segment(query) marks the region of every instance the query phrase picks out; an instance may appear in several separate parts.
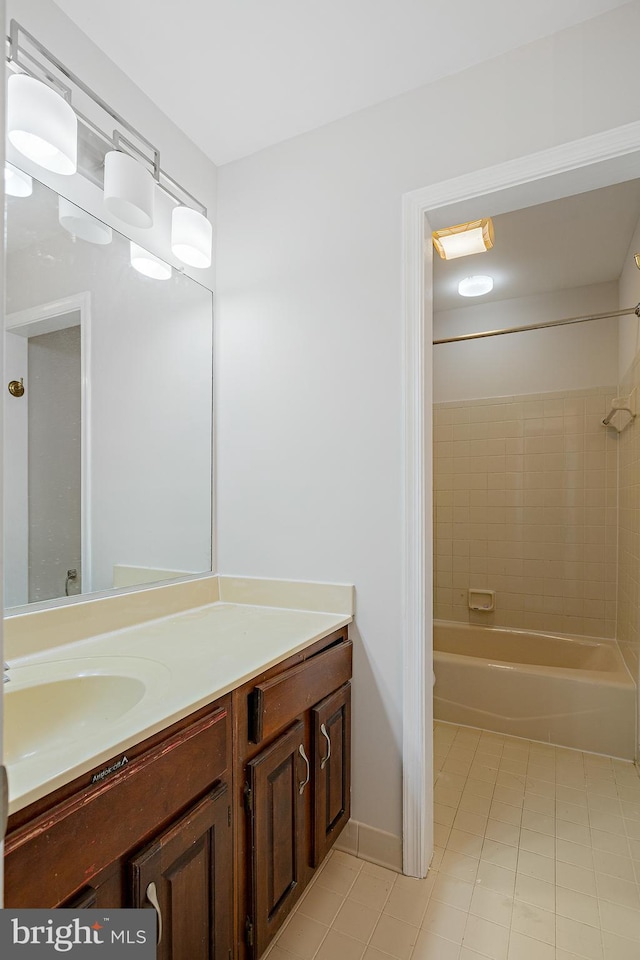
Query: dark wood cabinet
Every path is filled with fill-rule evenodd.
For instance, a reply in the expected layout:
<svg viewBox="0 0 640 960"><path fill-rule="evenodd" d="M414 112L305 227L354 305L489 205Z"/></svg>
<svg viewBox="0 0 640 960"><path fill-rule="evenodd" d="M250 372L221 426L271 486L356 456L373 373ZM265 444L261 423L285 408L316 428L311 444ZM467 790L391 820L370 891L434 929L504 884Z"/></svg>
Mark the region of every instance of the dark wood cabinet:
<svg viewBox="0 0 640 960"><path fill-rule="evenodd" d="M231 822L228 786L224 783L208 794L129 861L131 906L138 907L148 906L157 912L158 945L157 960L228 960L232 953L232 891L230 882L232 851Z"/></svg>
<svg viewBox="0 0 640 960"><path fill-rule="evenodd" d="M308 878L307 842L309 823L310 768L308 739L303 721L297 721L294 725L247 764L248 778L246 788L248 820L251 837L251 868L253 915L247 918L247 934L254 947L256 956L260 956L303 890Z"/></svg>
<svg viewBox="0 0 640 960"><path fill-rule="evenodd" d="M270 670L234 692L233 710L236 759L236 811L238 818L236 857L238 900L236 915L237 960L259 960L300 896L313 873L339 835L350 816L350 680L352 673L352 645L345 629L331 635L301 655Z"/></svg>
<svg viewBox="0 0 640 960"><path fill-rule="evenodd" d="M312 709L313 749L313 793L314 805L313 824L313 866L319 865L350 817L351 707L351 684L346 683L334 693L328 696Z"/></svg>

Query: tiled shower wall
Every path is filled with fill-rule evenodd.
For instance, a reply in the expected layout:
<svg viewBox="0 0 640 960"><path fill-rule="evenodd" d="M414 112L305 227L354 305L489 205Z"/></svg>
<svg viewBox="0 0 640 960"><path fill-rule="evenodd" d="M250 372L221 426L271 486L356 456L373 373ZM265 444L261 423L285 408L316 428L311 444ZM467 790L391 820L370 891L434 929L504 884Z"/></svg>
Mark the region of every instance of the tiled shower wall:
<svg viewBox="0 0 640 960"><path fill-rule="evenodd" d="M617 637L628 667L636 680L640 675L640 643L640 425L637 418L619 434L619 484L618 601L618 616ZM640 354L638 354L630 371L620 387L620 395L626 395L635 387L640 387ZM621 419L626 415L622 414L618 415Z"/></svg>
<svg viewBox="0 0 640 960"><path fill-rule="evenodd" d="M617 536L617 454L620 435L602 425L617 387L434 404L435 572L435 618L591 636L615 637L616 625ZM467 601L468 588L496 590L494 613L469 612ZM637 508L634 513L634 557L640 556ZM639 561L635 560L633 591L637 610ZM636 481L640 482L640 460L635 446Z"/></svg>

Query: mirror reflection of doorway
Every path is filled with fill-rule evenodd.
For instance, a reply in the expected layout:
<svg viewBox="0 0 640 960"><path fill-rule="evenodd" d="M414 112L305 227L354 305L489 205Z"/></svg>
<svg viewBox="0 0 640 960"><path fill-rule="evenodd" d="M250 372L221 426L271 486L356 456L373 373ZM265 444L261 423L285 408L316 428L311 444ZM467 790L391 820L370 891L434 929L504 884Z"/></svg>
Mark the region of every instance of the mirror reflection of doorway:
<svg viewBox="0 0 640 960"><path fill-rule="evenodd" d="M10 475L5 490L6 539L7 555L5 590L8 605L16 605L80 593L82 578L82 475L81 420L82 394L80 311L75 311L55 318L14 327L6 333L6 381L24 379L24 395L8 397L5 407L6 448Z"/></svg>

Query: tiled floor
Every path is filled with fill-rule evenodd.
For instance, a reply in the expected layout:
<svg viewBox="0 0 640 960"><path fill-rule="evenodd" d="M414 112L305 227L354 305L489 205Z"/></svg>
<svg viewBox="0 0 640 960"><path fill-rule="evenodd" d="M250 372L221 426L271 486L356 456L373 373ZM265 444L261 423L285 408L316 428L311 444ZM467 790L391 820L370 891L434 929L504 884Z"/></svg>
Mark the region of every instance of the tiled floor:
<svg viewBox="0 0 640 960"><path fill-rule="evenodd" d="M633 764L447 724L435 724L435 857L427 880L413 880L336 851L327 860L269 952L269 960L509 960L640 960L640 779Z"/></svg>

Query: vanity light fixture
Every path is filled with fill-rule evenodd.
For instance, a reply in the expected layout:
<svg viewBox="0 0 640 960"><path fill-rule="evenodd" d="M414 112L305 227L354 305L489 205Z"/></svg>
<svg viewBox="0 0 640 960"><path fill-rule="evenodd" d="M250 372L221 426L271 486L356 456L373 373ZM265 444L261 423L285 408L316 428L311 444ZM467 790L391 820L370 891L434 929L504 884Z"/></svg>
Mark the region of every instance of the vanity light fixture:
<svg viewBox="0 0 640 960"><path fill-rule="evenodd" d="M105 155L104 166L104 201L108 210L122 221L139 228L150 228L153 223L155 183L149 171L134 158L119 150L112 150Z"/></svg>
<svg viewBox="0 0 640 960"><path fill-rule="evenodd" d="M69 103L54 89L36 78L20 73L9 76L7 92L7 136L13 146L26 157L47 170L63 175L73 175L77 169L77 117Z"/></svg>
<svg viewBox="0 0 640 960"><path fill-rule="evenodd" d="M464 297L475 297L484 295L490 292L493 288L493 278L482 275L467 277L461 280L458 285L458 293Z"/></svg>
<svg viewBox="0 0 640 960"><path fill-rule="evenodd" d="M179 205L172 210L172 225L171 244L174 255L185 264L198 268L205 268L211 266L212 252L212 225L204 216L190 207Z"/></svg>
<svg viewBox="0 0 640 960"><path fill-rule="evenodd" d="M58 203L58 216L60 225L73 236L92 243L102 245L110 244L112 238L112 229L106 224L98 220L86 211L80 208L64 197L60 196Z"/></svg>
<svg viewBox="0 0 640 960"><path fill-rule="evenodd" d="M104 156L104 203L112 215L137 228L150 228L153 224L155 190L160 189L175 204L175 215L172 219L171 247L175 256L190 267L207 268L211 265L212 227L208 220L206 207L161 167L159 149L76 75L17 21L10 20L7 61L10 68L8 106L8 138L15 148L38 164L57 173L74 174L78 167L78 128L80 124L81 138L80 174L100 185L100 162ZM168 265L158 259L166 272ZM88 99L89 110L83 105Z"/></svg>
<svg viewBox="0 0 640 960"><path fill-rule="evenodd" d="M441 258L447 260L487 251L493 247L494 241L493 223L490 217L434 231L432 235L433 245Z"/></svg>
<svg viewBox="0 0 640 960"><path fill-rule="evenodd" d="M5 191L8 195L22 198L30 196L33 190L33 182L31 177L8 162L5 162Z"/></svg>
<svg viewBox="0 0 640 960"><path fill-rule="evenodd" d="M131 240L130 247L130 260L131 264L138 272L151 279L166 280L170 278L172 274L172 269L170 265Z"/></svg>

